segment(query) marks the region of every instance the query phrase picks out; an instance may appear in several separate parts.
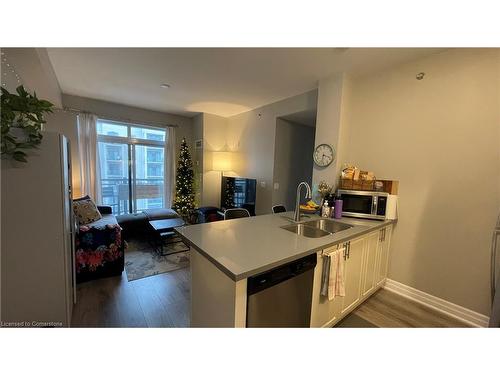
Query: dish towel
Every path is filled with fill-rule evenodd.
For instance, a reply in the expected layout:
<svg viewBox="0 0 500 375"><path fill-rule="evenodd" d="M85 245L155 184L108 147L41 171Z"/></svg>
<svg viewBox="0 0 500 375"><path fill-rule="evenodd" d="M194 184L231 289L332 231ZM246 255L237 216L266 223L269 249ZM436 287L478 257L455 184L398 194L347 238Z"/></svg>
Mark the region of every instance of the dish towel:
<svg viewBox="0 0 500 375"><path fill-rule="evenodd" d="M342 250L336 250L328 254L323 257L322 282L321 291L321 295L326 297L330 300L332 300L337 296L345 296L344 266L345 268Z"/></svg>
<svg viewBox="0 0 500 375"><path fill-rule="evenodd" d="M322 278L321 283L321 289L320 293L322 297L323 296L327 297L328 295L328 288L329 282L330 268L331 258L328 254L323 256Z"/></svg>
<svg viewBox="0 0 500 375"><path fill-rule="evenodd" d="M337 268L336 277L337 275L336 281L335 296L340 296L344 297L345 295L345 261L343 255L343 251L345 250L338 250L337 253Z"/></svg>

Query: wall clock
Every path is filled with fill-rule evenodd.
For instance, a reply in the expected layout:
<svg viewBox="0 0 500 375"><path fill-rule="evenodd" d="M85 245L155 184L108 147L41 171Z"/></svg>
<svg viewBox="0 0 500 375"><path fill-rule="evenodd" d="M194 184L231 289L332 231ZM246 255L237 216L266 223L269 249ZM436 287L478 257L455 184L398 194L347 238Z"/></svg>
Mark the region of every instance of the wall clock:
<svg viewBox="0 0 500 375"><path fill-rule="evenodd" d="M316 165L320 167L326 167L330 165L333 161L335 156L335 153L333 147L327 144L321 144L316 147L314 152L313 155L313 159Z"/></svg>

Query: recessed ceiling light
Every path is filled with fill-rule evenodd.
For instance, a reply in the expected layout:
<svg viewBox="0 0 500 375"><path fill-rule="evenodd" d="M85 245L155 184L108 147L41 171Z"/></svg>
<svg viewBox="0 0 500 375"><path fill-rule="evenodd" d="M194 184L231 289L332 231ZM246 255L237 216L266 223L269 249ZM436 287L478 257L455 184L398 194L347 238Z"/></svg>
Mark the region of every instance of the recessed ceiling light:
<svg viewBox="0 0 500 375"><path fill-rule="evenodd" d="M171 85L166 83L164 83L159 86L162 88L167 89L171 87Z"/></svg>

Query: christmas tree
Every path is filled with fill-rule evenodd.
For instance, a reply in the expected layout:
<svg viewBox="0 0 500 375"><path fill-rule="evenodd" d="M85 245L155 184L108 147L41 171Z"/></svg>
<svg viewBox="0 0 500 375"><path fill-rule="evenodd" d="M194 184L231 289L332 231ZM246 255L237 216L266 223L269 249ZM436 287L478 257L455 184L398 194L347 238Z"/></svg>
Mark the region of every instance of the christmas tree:
<svg viewBox="0 0 500 375"><path fill-rule="evenodd" d="M195 207L195 196L193 187L194 179L193 165L188 147L185 138L183 138L180 149L180 153L176 176L176 194L172 208L186 220L188 219Z"/></svg>
<svg viewBox="0 0 500 375"><path fill-rule="evenodd" d="M225 190L225 198L223 203L223 207L227 209L228 208L234 208L235 188L235 184L234 179L226 179L225 187L224 192Z"/></svg>

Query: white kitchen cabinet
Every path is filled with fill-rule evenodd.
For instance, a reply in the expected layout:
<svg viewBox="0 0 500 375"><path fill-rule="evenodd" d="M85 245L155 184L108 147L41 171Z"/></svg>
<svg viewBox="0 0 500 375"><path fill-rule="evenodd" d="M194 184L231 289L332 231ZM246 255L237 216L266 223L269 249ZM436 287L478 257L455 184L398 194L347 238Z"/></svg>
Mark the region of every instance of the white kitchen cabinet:
<svg viewBox="0 0 500 375"><path fill-rule="evenodd" d="M326 297L320 295L323 264L323 256L319 252L315 275L313 296L311 316L311 326L316 327L331 326L337 321L348 311L353 309L358 303L361 297L361 284L363 268L363 254L365 239L367 237L361 237L324 250L322 252L327 253L341 248L345 261L344 271L345 287L345 297L337 296L331 301Z"/></svg>
<svg viewBox="0 0 500 375"><path fill-rule="evenodd" d="M379 238L379 231L375 231L367 235L365 239L364 258L363 270L362 291L362 297L369 295L373 291L376 286L378 280L377 277L378 252Z"/></svg>
<svg viewBox="0 0 500 375"><path fill-rule="evenodd" d="M363 264L363 255L366 236L356 239L352 240L347 243L347 254L345 262L345 268L344 272L345 276L345 297L342 297L342 308L341 313L342 315L353 309L360 299L361 297L361 287Z"/></svg>
<svg viewBox="0 0 500 375"><path fill-rule="evenodd" d="M320 295L323 264L323 257L319 251L314 277L311 317L311 327L317 327L330 326L339 319L342 307L342 301L341 297L336 297L331 301L326 297ZM336 250L339 247L336 245L323 250L325 254Z"/></svg>
<svg viewBox="0 0 500 375"><path fill-rule="evenodd" d="M311 316L311 327L330 327L337 323L383 285L387 275L391 230L392 226L387 226L382 229L376 230L358 238L353 239L347 243L347 256L345 262L345 297L336 297L331 301L320 295L323 260L322 252L327 253L343 247L345 243L333 246L317 253L318 258L315 272Z"/></svg>
<svg viewBox="0 0 500 375"><path fill-rule="evenodd" d="M377 286L382 285L387 277L388 269L389 255L390 243L392 228L391 226L386 226L379 231L379 240L378 244L377 253L376 280Z"/></svg>

